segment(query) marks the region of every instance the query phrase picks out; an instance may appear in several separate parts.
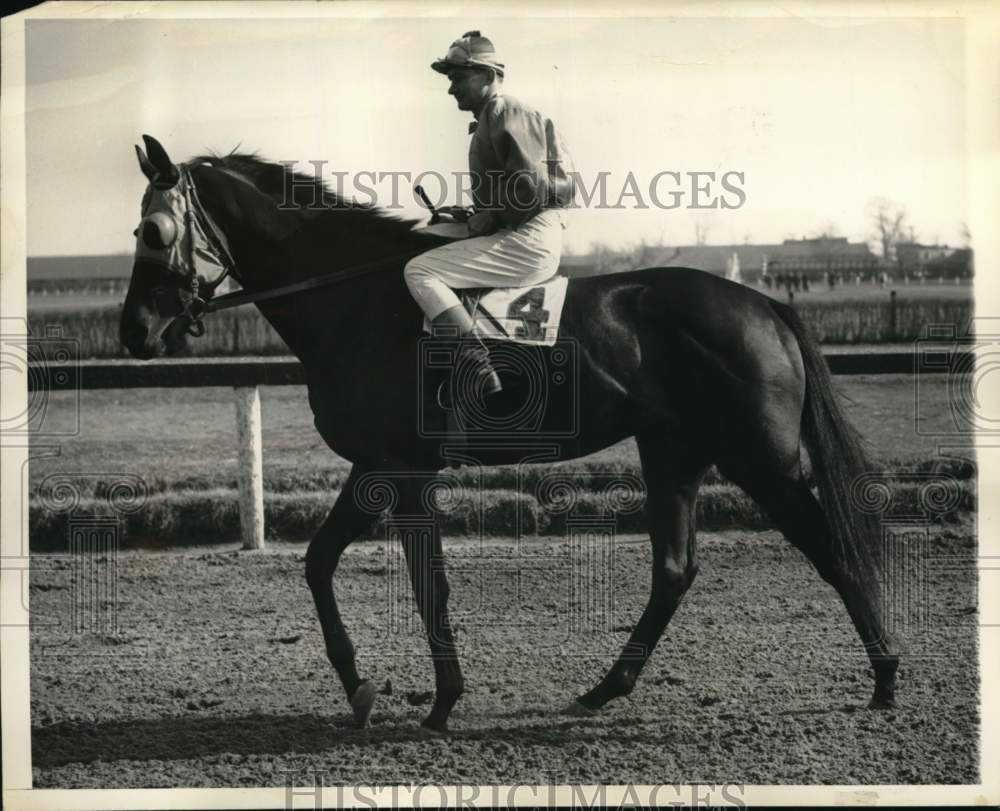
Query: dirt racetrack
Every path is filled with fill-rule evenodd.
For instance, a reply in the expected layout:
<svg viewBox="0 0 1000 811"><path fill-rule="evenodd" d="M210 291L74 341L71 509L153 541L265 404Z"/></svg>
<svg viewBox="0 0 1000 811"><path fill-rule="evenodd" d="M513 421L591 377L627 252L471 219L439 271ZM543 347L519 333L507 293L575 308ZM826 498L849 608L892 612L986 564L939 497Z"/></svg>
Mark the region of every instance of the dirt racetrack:
<svg viewBox="0 0 1000 811"><path fill-rule="evenodd" d="M975 546L973 529L939 529L921 549L911 585L894 591L908 652L900 671L899 709L881 712L865 710L872 686L867 660L838 597L778 534L735 531L701 535L701 572L631 696L613 703L594 719L560 716L560 708L599 678L621 647L647 596L650 555L646 538L630 536L609 544L448 540L452 613L467 686L444 740L420 740L416 728L429 707L419 694L434 688L431 664L398 549L387 543L355 544L345 555L335 583L345 622L357 645L361 674L392 687L376 705L370 730L353 729L345 698L326 657L303 571L304 544L275 546L262 554L204 548L179 552L129 551L95 565L98 579L114 574L118 585L97 602L74 587L82 562L68 557L32 557L32 746L35 787L255 787L303 783L302 773L319 772L325 784L699 783L830 784L963 783L979 781L979 733ZM116 633L72 632L72 623L110 621L117 613Z"/></svg>

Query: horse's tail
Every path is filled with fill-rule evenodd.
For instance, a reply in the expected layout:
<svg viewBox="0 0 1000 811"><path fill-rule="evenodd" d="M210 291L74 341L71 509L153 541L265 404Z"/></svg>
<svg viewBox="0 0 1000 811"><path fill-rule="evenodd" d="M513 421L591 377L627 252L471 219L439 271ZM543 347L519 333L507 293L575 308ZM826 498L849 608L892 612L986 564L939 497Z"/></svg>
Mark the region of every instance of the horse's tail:
<svg viewBox="0 0 1000 811"><path fill-rule="evenodd" d="M854 489L859 477L872 470L864 448L864 440L843 413L827 364L816 341L791 307L777 301L771 301L772 308L797 339L807 379L802 424L802 437L812 465L813 474L829 526L834 553L851 571L865 579L877 571L881 530L876 514L859 508L857 501L861 488Z"/></svg>

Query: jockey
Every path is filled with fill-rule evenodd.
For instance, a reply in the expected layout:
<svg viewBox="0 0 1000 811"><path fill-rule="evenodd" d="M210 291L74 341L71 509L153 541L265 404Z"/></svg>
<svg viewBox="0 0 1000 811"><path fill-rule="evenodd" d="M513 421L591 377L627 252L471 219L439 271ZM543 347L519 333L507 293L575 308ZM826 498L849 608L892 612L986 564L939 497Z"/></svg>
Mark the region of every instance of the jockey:
<svg viewBox="0 0 1000 811"><path fill-rule="evenodd" d="M500 392L501 384L482 343L471 337L474 322L452 289L531 286L544 282L557 273L561 256L564 210L573 200L574 192L569 157L550 119L502 92L504 66L490 40L473 30L452 43L446 56L432 63L432 69L447 76L459 109L473 114L469 161L474 207L452 206L439 210L437 218L468 223L470 237L432 249L408 262L403 273L409 290L430 321L433 333L457 335L461 340L455 367L469 363L474 384L482 395Z"/></svg>

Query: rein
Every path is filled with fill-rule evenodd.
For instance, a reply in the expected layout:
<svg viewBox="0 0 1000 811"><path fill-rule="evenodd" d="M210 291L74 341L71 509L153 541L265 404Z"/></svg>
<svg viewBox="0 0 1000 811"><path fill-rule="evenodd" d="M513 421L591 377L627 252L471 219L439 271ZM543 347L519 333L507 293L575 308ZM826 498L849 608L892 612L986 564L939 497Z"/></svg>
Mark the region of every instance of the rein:
<svg viewBox="0 0 1000 811"><path fill-rule="evenodd" d="M192 272L189 281L190 298L182 303L183 315L190 321L188 332L197 338L204 334L203 317L209 313L286 296L305 291L333 285L381 270L390 265L415 256L411 250L403 254L398 254L275 288L258 291L239 290L214 298L205 299L200 296L201 283L196 272ZM223 272L217 279L203 285L212 291L229 275L243 284L225 239L198 197L193 178L188 172L189 207L187 215L197 219L223 267Z"/></svg>
<svg viewBox="0 0 1000 811"><path fill-rule="evenodd" d="M205 313L228 309L243 305L285 296L304 291L332 285L380 270L385 266L410 258L414 255L411 250L406 253L392 256L348 268L344 270L309 278L302 281L261 291L236 291L208 300L205 304ZM233 273L234 277L238 279L237 275Z"/></svg>

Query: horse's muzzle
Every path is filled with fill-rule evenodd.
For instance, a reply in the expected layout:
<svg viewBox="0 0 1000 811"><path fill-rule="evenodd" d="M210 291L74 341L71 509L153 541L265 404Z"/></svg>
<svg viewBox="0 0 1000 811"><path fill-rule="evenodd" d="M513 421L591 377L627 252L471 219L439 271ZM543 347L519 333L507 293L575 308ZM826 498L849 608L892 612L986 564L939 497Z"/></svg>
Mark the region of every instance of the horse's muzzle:
<svg viewBox="0 0 1000 811"><path fill-rule="evenodd" d="M120 338L125 348L133 358L145 360L175 354L184 349L186 328L189 322L184 316L161 316L156 313L122 323L120 331Z"/></svg>
<svg viewBox="0 0 1000 811"><path fill-rule="evenodd" d="M163 330L152 330L140 324L133 324L124 328L121 335L122 341L129 354L136 359L147 360L165 355L167 347L161 336Z"/></svg>

